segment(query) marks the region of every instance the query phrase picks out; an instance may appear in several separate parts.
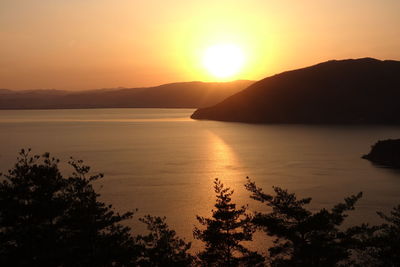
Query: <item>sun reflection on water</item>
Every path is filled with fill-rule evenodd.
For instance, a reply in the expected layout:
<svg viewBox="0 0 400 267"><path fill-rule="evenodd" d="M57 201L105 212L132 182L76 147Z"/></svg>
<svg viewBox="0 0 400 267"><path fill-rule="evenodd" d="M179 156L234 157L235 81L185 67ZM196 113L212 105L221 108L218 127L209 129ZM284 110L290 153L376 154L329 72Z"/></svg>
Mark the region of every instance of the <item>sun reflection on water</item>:
<svg viewBox="0 0 400 267"><path fill-rule="evenodd" d="M206 181L209 181L210 195L214 195L212 186L215 178L219 178L225 186L229 187L234 190L233 201L240 205L247 203L248 195L244 187L244 184L246 180L246 173L245 168L232 147L220 136L214 132L208 131L209 140L208 143L207 148L209 155L208 164L207 168L210 174Z"/></svg>
<svg viewBox="0 0 400 267"><path fill-rule="evenodd" d="M220 137L212 132L209 132L209 142L208 144L210 156L209 161L209 167L210 171L214 174L215 178L217 177L228 182L228 180L235 179L232 177L237 175L237 171L240 164L236 156L229 145Z"/></svg>

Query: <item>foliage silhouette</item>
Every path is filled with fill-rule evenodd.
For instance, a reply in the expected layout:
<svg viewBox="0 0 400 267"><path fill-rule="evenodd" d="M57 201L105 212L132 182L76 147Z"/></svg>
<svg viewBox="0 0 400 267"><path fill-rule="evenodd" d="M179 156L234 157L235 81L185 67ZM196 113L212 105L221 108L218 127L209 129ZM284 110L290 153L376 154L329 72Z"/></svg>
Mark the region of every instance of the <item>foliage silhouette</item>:
<svg viewBox="0 0 400 267"><path fill-rule="evenodd" d="M138 243L143 247L143 254L138 262L139 266L190 266L194 261L194 257L187 251L191 248L191 243L187 243L182 239L176 236L176 232L174 230L170 230L165 222L166 218L156 217L147 215L139 220L146 224L147 224L147 229L151 232L146 235L138 235L137 238Z"/></svg>
<svg viewBox="0 0 400 267"><path fill-rule="evenodd" d="M212 210L212 218L208 218L197 216L197 219L201 225L207 227L203 230L196 227L193 232L195 238L204 242L205 246L204 251L200 252L198 256L203 266L261 266L264 260L262 256L255 252L250 250L243 246L243 241L251 241L255 229L250 224L251 218L246 212L245 205L237 209L235 204L231 203L231 198L233 191L229 188L225 188L219 179L215 179L214 184L214 188L216 195L216 201L215 206L216 210Z"/></svg>
<svg viewBox="0 0 400 267"><path fill-rule="evenodd" d="M296 195L278 187L273 187L275 195L266 194L249 179L245 187L252 193L251 198L266 204L272 211L265 213L257 212L253 220L254 224L264 230L266 234L275 238L272 246L269 250L272 266L336 266L343 262L350 259L352 249L355 248L358 241L358 237L362 232L362 227L354 228L350 228L345 231L339 229L347 215L345 212L353 210L355 203L361 198L362 193L346 198L344 202L336 205L330 210L322 209L314 213L303 207L311 202L311 198L297 199Z"/></svg>
<svg viewBox="0 0 400 267"><path fill-rule="evenodd" d="M400 264L400 209L400 205L392 209L390 215L386 215L381 212L377 214L387 222L381 226L378 235L378 248L373 255L382 265L380 266L399 266Z"/></svg>
<svg viewBox="0 0 400 267"><path fill-rule="evenodd" d="M390 266L388 267L400 266L400 253L399 255L400 247L400 204L392 209L389 215L387 215L381 212L377 212L380 217L385 221L385 223L377 226L367 227L364 235L360 236L360 240L361 240L359 248L356 250L359 255L359 262L358 266Z"/></svg>
<svg viewBox="0 0 400 267"><path fill-rule="evenodd" d="M130 228L122 225L121 222L132 217L133 211L121 214L114 212L112 206L99 201L99 195L94 191L92 183L101 178L102 174L87 176L90 168L81 161L70 160L70 164L74 169L73 174L67 178L63 177L58 168L59 160L53 158L47 153L41 156L37 155L31 156L29 151L21 150L15 166L2 179L0 186L0 266L128 266L134 264L139 252L139 247L130 233Z"/></svg>
<svg viewBox="0 0 400 267"><path fill-rule="evenodd" d="M64 177L58 168L59 161L46 153L41 156L37 155L31 156L29 151L21 150L16 165L5 175L0 175L0 266L197 266L342 266L400 266L400 205L394 208L389 215L379 212L378 214L386 223L376 226L371 226L364 224L343 230L342 224L347 216L347 212L353 210L362 193L348 197L345 201L334 206L331 210L323 209L313 212L306 208L312 198L297 199L296 195L278 187L274 187L274 194L266 194L250 180L245 185L252 198L267 205L269 212L255 212L254 216L248 215L246 205L239 208L232 202L233 191L223 185L219 179L215 179L214 188L216 195L216 203L211 218L196 216L203 229L195 227L192 235L204 243L204 249L195 257L189 253L191 244L178 237L175 231L169 228L164 217L145 216L139 220L147 225L148 233L134 236L129 227L122 225L123 221L132 218L134 212L116 213L112 206L99 201L99 194L93 189L93 183L104 175L89 175L90 168L81 161L70 160L69 164L75 169L70 176ZM262 229L266 234L274 238L273 246L269 248L269 262L265 263L261 255L245 247L244 242L251 241L256 228Z"/></svg>

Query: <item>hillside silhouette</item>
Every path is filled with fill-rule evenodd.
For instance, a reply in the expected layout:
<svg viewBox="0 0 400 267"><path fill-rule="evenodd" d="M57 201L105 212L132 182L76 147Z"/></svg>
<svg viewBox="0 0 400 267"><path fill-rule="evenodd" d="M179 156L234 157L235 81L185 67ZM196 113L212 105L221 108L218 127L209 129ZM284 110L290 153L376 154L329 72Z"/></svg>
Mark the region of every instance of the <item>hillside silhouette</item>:
<svg viewBox="0 0 400 267"><path fill-rule="evenodd" d="M389 60L382 61L370 58L361 58L363 59L334 60L318 64L310 67L286 72L269 77L253 84L244 90L211 107L201 108L195 111L191 118L226 121L257 123L291 123L328 124L335 123L400 124L400 62Z"/></svg>
<svg viewBox="0 0 400 267"><path fill-rule="evenodd" d="M210 106L215 104L249 86L254 81L242 80L231 82L187 82L166 84L154 87L136 88L101 89L75 92L58 90L32 90L16 91L0 89L0 109L50 109L73 108L196 108Z"/></svg>

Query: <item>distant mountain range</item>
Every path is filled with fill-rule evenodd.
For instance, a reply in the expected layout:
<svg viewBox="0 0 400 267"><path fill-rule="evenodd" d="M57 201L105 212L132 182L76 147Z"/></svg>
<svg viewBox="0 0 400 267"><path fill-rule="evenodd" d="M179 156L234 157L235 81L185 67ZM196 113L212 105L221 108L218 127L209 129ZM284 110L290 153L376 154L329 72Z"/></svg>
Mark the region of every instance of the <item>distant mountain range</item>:
<svg viewBox="0 0 400 267"><path fill-rule="evenodd" d="M195 111L191 118L225 121L256 123L292 123L325 124L337 123L400 124L400 62L391 60L382 61L370 58L361 58L363 59L335 60L326 62L305 68L286 72L266 78L251 85L246 89L234 95L211 107L201 108Z"/></svg>
<svg viewBox="0 0 400 267"><path fill-rule="evenodd" d="M195 108L211 106L236 93L251 85L254 81L242 80L231 82L207 83L209 82L188 82L167 84L154 87L136 88L101 89L75 92L71 91L53 90L31 90L17 91L4 89L0 89L0 109L42 109L85 108Z"/></svg>

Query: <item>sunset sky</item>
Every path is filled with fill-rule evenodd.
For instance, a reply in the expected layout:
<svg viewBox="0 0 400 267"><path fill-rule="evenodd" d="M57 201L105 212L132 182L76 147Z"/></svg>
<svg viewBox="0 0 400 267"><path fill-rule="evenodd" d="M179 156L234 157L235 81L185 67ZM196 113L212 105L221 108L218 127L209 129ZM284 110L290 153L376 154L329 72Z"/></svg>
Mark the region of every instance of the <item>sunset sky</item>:
<svg viewBox="0 0 400 267"><path fill-rule="evenodd" d="M102 88L151 86L165 83L197 80L204 81L220 81L240 79L257 80L276 73L305 66L332 59L367 57L400 60L400 0L279 0L203 0L199 1L177 0L0 0L0 88L17 89L28 89L51 88L71 90ZM205 52L211 47L224 44L233 45L241 50L243 62L235 75L221 78L212 73L204 64Z"/></svg>

